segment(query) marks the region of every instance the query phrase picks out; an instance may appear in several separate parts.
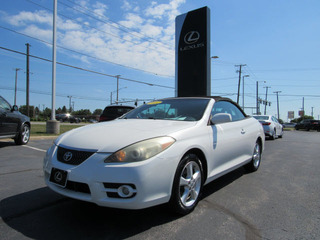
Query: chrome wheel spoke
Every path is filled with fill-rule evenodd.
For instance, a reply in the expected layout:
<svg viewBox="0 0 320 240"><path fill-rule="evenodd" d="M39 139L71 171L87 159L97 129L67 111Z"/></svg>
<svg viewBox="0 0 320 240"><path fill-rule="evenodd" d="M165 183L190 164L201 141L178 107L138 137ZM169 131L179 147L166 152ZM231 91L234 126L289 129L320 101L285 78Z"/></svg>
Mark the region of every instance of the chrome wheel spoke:
<svg viewBox="0 0 320 240"><path fill-rule="evenodd" d="M189 162L184 168L181 174L180 179L179 185L180 189L180 199L183 205L186 206L191 206L198 198L200 192L201 184L201 173L200 168L198 164L194 162Z"/></svg>
<svg viewBox="0 0 320 240"><path fill-rule="evenodd" d="M260 148L259 144L256 144L253 156L253 163L256 168L259 164L260 160Z"/></svg>

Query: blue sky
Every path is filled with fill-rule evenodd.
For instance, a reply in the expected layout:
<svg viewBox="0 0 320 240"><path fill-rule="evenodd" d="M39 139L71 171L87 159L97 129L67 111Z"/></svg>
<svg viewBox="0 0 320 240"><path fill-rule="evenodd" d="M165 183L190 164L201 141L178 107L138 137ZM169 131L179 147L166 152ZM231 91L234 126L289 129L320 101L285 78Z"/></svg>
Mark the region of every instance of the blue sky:
<svg viewBox="0 0 320 240"><path fill-rule="evenodd" d="M75 110L84 109L96 110L110 104L111 93L115 102L117 83L116 78L111 76L120 75L119 88L119 101L132 105L134 100L147 101L157 98L170 97L174 96L175 79L175 16L206 6L211 10L211 55L220 57L212 60L211 80L211 94L237 99L238 74L235 65L246 64L243 68L243 74L248 75L245 79L245 105L248 115L256 111L249 107L256 107L256 82L259 81L259 96L265 98L266 89L268 85L268 100L272 103L267 108L267 114L277 115L277 101L275 92L279 90L280 118L287 120L288 111L295 111L295 118L302 107L303 96L306 115L310 115L313 107L313 115L317 120L320 113L320 4L319 0L258 0L190 1L184 0L140 1L118 0L101 1L83 0L58 0L58 17L57 62L92 71L84 71L57 64L57 88L56 107L70 106L68 96L72 96ZM15 68L21 68L18 72L18 88L17 105L26 105L26 56L11 51L26 53L26 43L30 43L30 54L45 59L52 59L52 18L53 0L13 0L2 2L0 9L0 94L13 104L14 92ZM35 58L30 58L30 105L51 108L52 63ZM261 105L262 113L265 106ZM242 105L242 95L239 104Z"/></svg>

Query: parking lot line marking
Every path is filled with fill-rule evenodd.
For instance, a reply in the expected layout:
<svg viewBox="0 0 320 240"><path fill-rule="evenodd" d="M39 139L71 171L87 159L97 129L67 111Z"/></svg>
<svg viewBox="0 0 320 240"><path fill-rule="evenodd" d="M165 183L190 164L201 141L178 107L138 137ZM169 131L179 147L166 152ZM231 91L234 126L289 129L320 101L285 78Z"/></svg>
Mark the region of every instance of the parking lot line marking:
<svg viewBox="0 0 320 240"><path fill-rule="evenodd" d="M29 146L25 145L22 146L24 147L31 148L32 149L43 152L46 152L46 150L41 149Z"/></svg>

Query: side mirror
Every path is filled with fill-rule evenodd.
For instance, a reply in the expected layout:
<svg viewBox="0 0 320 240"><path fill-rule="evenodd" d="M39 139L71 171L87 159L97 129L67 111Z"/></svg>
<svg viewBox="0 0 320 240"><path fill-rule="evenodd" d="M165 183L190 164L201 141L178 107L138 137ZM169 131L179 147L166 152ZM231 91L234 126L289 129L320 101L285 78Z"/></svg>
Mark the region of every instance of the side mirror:
<svg viewBox="0 0 320 240"><path fill-rule="evenodd" d="M18 111L18 106L17 105L13 105L12 110L11 109L12 113L14 111Z"/></svg>
<svg viewBox="0 0 320 240"><path fill-rule="evenodd" d="M232 117L231 114L227 113L218 113L214 115L211 120L211 124L215 124L224 123L230 122L232 121Z"/></svg>

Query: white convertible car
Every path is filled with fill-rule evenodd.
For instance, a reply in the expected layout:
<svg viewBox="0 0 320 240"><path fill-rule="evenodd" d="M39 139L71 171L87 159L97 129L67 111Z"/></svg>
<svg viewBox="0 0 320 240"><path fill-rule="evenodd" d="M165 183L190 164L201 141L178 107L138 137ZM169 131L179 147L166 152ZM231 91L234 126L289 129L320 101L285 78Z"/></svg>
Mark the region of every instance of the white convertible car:
<svg viewBox="0 0 320 240"><path fill-rule="evenodd" d="M259 167L265 139L263 128L257 120L248 116L230 99L218 97L170 98L151 102L133 110L120 118L112 121L89 125L69 131L57 138L48 150L44 159L44 173L46 184L54 191L67 197L95 203L101 206L130 209L140 209L164 203L168 203L178 213L187 214L193 210L197 204L204 185L221 176L243 165L249 171L256 171Z"/></svg>

